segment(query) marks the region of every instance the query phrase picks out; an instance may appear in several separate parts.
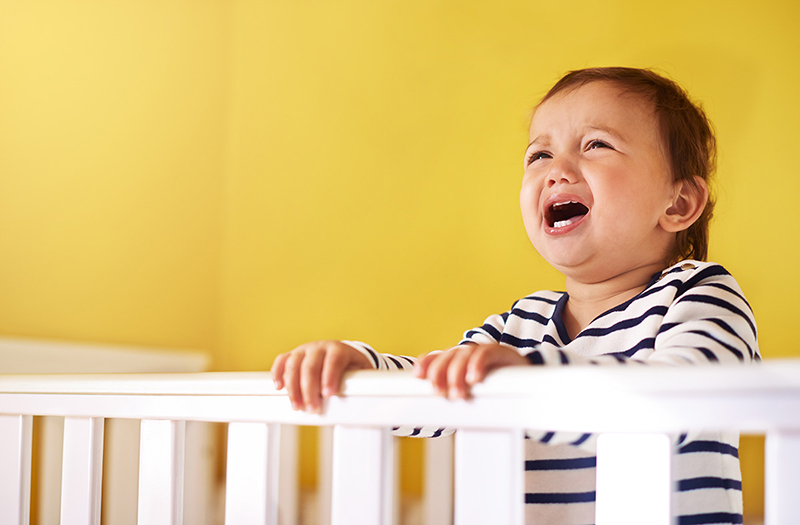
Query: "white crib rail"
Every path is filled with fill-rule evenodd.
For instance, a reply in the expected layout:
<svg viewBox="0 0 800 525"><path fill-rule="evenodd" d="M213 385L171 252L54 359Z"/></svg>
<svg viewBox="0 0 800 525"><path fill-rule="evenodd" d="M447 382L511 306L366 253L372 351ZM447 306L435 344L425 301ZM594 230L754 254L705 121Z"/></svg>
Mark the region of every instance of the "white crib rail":
<svg viewBox="0 0 800 525"><path fill-rule="evenodd" d="M767 525L800 524L800 438L800 360L766 362L760 366L614 369L592 367L503 369L476 387L470 402L451 402L433 395L430 385L401 372L358 372L348 375L343 396L328 401L324 416L293 412L284 393L275 391L267 373L233 373L81 376L0 376L0 523L26 524L30 473L30 415L61 415L70 421L68 462L75 475L64 486L80 481L80 486L61 495L71 510L65 515L81 517L64 523L99 523L99 447L102 443L101 418L142 419L139 524L181 523L183 421L230 422L226 506L226 524L277 523L278 478L276 460L280 424L335 425L333 523L390 523L393 463L388 442L389 428L398 425L436 425L458 428L456 451L455 519L457 523L522 523L522 428L608 433L670 433L705 428L767 434ZM616 522L656 523L657 516L625 518L616 514L620 509L607 510ZM668 458L669 448L654 445L644 453ZM478 448L492 453L481 465L474 461ZM664 477L649 480L643 473L642 482L664 487ZM604 489L598 486L598 509L605 508ZM598 458L598 482L604 461Z"/></svg>

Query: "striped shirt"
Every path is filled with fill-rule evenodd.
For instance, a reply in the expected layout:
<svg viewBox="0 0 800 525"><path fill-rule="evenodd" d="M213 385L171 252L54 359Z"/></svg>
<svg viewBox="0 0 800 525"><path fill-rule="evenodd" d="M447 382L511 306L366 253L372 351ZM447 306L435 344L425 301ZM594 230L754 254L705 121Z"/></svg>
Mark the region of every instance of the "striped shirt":
<svg viewBox="0 0 800 525"><path fill-rule="evenodd" d="M567 332L561 315L569 296L564 292L540 291L517 301L508 312L490 316L482 326L466 331L460 344L500 343L515 348L534 365L560 366L567 365L684 365L718 363L750 363L760 361L755 322L751 309L734 278L719 264L684 260L654 276L643 292L597 317L572 340ZM526 524L587 525L594 523L596 444L596 435L530 430L526 434L525 489ZM742 524L741 478L738 455L738 433L703 431L676 436L673 474L676 490L674 509L678 525ZM377 353L363 343L347 342L367 354L377 369L410 369L414 365L411 358ZM434 437L447 432L443 429L400 427L394 433L407 436Z"/></svg>

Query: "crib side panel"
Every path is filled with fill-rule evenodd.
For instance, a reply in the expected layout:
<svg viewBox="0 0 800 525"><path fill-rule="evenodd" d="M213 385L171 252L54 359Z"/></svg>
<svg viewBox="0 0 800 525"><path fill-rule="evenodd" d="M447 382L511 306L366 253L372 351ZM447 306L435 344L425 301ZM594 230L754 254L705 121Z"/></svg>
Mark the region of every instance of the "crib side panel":
<svg viewBox="0 0 800 525"><path fill-rule="evenodd" d="M390 525L393 519L394 473L394 448L390 428L335 426L333 434L331 521L332 525L349 525L355 523L373 523L377 525Z"/></svg>
<svg viewBox="0 0 800 525"><path fill-rule="evenodd" d="M800 491L800 431L774 430L767 434L765 452L766 457L765 472L766 476L765 483L765 525L778 525L792 523L800 523L800 500L797 495Z"/></svg>
<svg viewBox="0 0 800 525"><path fill-rule="evenodd" d="M280 433L280 425L260 423L229 423L228 428L228 443L226 489L225 524L248 525L278 525L278 488Z"/></svg>
<svg viewBox="0 0 800 525"><path fill-rule="evenodd" d="M67 525L100 525L104 426L104 418L69 418L65 418L64 427L61 496L61 523Z"/></svg>
<svg viewBox="0 0 800 525"><path fill-rule="evenodd" d="M183 521L183 485L184 467L185 421L155 420L141 420L140 449L138 520L139 525L181 525Z"/></svg>
<svg viewBox="0 0 800 525"><path fill-rule="evenodd" d="M0 523L12 525L28 525L30 516L31 447L32 443L32 417L19 415L0 415L0 465L4 465L0 470Z"/></svg>
<svg viewBox="0 0 800 525"><path fill-rule="evenodd" d="M522 496L524 492L524 456L523 433L520 429L502 430L479 430L461 429L455 433L455 504L454 515L456 525L471 523L502 523L512 525L522 525L524 521L524 509Z"/></svg>

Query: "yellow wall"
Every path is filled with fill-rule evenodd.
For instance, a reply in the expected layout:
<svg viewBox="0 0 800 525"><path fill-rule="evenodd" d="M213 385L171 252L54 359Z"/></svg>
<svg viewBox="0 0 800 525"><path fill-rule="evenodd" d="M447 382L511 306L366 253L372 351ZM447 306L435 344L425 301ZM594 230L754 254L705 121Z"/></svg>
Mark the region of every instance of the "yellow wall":
<svg viewBox="0 0 800 525"><path fill-rule="evenodd" d="M680 81L704 105L717 128L720 147L717 219L713 226L711 256L735 273L757 313L762 351L768 357L800 355L792 335L791 298L800 295L798 232L800 184L794 154L800 141L800 102L795 94L800 81L800 5L793 1L652 3L627 0L600 2L476 2L266 1L78 2L6 0L0 4L0 333L203 348L214 351L218 369L266 369L275 355L311 338L365 339L381 350L413 355L454 343L462 331L535 289L561 286L561 278L543 263L528 244L516 206L529 109L566 69L611 64L656 67ZM746 490L748 513L761 511L760 493ZM758 483L758 468L745 461L747 483ZM742 450L758 450L760 442L749 440Z"/></svg>
<svg viewBox="0 0 800 525"><path fill-rule="evenodd" d="M0 334L209 349L216 345L219 310L220 241L228 76L229 8L225 2L125 2L0 0Z"/></svg>

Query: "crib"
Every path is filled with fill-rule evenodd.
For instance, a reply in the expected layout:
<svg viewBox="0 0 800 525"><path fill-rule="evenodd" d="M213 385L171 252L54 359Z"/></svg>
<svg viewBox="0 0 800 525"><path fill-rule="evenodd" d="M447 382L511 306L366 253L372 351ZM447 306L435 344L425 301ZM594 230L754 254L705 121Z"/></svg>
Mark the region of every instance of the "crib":
<svg viewBox="0 0 800 525"><path fill-rule="evenodd" d="M452 501L440 497L430 504L446 506L456 524L523 524L523 491L522 450L525 428L602 433L598 441L597 492L597 525L670 525L670 442L666 435L696 428L714 428L766 435L766 525L796 525L800 521L800 360L772 360L753 367L627 368L582 367L556 368L510 368L497 371L474 389L474 399L454 403L435 396L429 384L402 372L359 371L346 375L343 396L329 399L322 416L292 411L285 393L274 389L268 373L217 373L0 376L0 524L28 524L30 500L32 416L65 416L63 446L61 524L100 524L101 486L104 417L140 420L137 523L149 525L184 524L184 472L187 421L227 423L227 456L224 497L224 524L291 524L295 493L281 481L281 431L299 424L330 427L333 435L330 510L331 524L390 524L395 518L396 496L391 428L398 425L437 425L456 428Z"/></svg>

